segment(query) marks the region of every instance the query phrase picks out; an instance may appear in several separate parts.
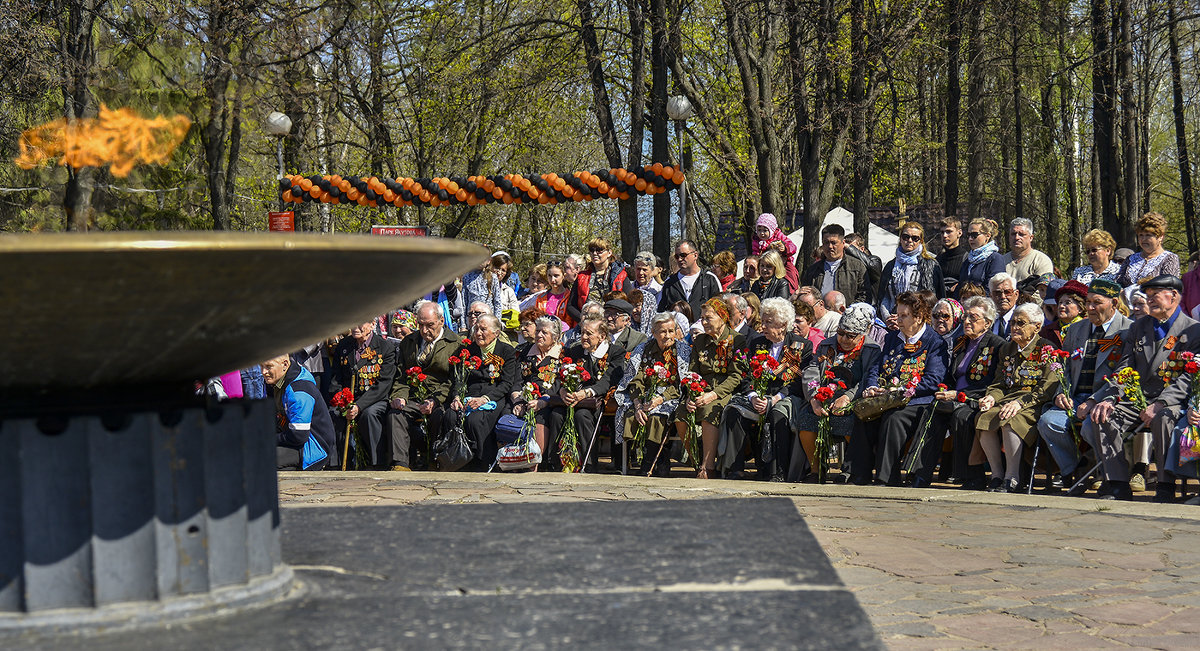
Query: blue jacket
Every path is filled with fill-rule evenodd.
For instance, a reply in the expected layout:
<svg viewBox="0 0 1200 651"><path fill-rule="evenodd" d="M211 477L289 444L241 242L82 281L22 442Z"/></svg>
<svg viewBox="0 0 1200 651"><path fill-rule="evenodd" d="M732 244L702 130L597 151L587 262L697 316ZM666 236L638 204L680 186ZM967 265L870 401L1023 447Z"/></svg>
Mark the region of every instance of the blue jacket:
<svg viewBox="0 0 1200 651"><path fill-rule="evenodd" d="M969 282L983 287L986 295L988 291L988 281L995 275L1005 271L1006 267L1001 253L994 252L978 264L971 266L965 256L960 269L959 283L955 293L957 295L963 284Z"/></svg>
<svg viewBox="0 0 1200 651"><path fill-rule="evenodd" d="M934 394L945 380L950 361L949 354L945 341L928 323L914 351L907 351L900 331L890 331L885 338L882 352L868 371L859 389L876 386L889 386L897 380L908 381L913 370L922 374L909 405L929 404Z"/></svg>
<svg viewBox="0 0 1200 651"><path fill-rule="evenodd" d="M335 443L334 429L328 409L311 373L301 365L293 363L286 373L282 387L272 387L277 411L277 446L301 449L312 436L332 459ZM315 470L324 466L323 462L309 468Z"/></svg>

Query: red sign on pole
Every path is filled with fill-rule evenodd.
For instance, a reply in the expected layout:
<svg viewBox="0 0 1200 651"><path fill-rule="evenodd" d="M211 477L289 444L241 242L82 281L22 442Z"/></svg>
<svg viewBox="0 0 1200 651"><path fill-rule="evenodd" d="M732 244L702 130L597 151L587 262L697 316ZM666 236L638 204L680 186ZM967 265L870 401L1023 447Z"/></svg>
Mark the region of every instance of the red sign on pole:
<svg viewBox="0 0 1200 651"><path fill-rule="evenodd" d="M373 225L371 230L372 234L379 235L417 237L428 237L430 230L428 226L402 226L380 225Z"/></svg>
<svg viewBox="0 0 1200 651"><path fill-rule="evenodd" d="M274 232L292 232L295 230L294 225L294 211L284 211L282 212L269 212L269 231Z"/></svg>

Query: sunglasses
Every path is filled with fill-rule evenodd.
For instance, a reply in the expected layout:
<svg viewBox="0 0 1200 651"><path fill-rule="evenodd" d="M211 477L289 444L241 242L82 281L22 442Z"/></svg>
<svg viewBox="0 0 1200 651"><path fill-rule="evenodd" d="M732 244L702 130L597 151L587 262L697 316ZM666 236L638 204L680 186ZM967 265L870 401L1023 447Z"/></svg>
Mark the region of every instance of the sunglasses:
<svg viewBox="0 0 1200 651"><path fill-rule="evenodd" d="M1007 296L1016 294L1016 290L1012 289L1007 289L1003 290L993 290L991 295L1002 295Z"/></svg>
<svg viewBox="0 0 1200 651"><path fill-rule="evenodd" d="M908 234L900 235L900 239L904 241L910 241L914 242L921 241L922 237L919 235Z"/></svg>
<svg viewBox="0 0 1200 651"><path fill-rule="evenodd" d="M688 252L686 253L675 253L674 256L677 259L685 259L687 258L695 252Z"/></svg>
<svg viewBox="0 0 1200 651"><path fill-rule="evenodd" d="M472 312L468 312L468 316L472 317L476 317L476 318L487 313L488 312L478 311L470 311Z"/></svg>
<svg viewBox="0 0 1200 651"><path fill-rule="evenodd" d="M936 313L932 315L934 319L943 320L949 320L953 318L951 314L945 313Z"/></svg>
<svg viewBox="0 0 1200 651"><path fill-rule="evenodd" d="M968 231L967 233L967 237L972 239L976 237L982 236L982 232L977 231L975 232Z"/></svg>

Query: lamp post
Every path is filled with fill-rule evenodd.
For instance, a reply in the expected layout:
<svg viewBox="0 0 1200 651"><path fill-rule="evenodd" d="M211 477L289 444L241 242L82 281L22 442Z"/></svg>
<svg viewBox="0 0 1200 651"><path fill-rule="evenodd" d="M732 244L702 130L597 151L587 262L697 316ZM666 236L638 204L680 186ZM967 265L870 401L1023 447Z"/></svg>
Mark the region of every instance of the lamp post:
<svg viewBox="0 0 1200 651"><path fill-rule="evenodd" d="M686 96L678 95L669 98L666 109L669 118L674 121L677 137L679 141L679 155L678 162L680 170L684 171L684 139L686 134L683 123L694 114L694 107ZM685 177L679 188L680 239L686 239L687 182Z"/></svg>
<svg viewBox="0 0 1200 651"><path fill-rule="evenodd" d="M291 119L285 114L277 111L273 111L265 118L265 127L268 134L277 139L277 155L279 171L278 178L282 179L284 175L283 146L283 139L290 134L292 123Z"/></svg>

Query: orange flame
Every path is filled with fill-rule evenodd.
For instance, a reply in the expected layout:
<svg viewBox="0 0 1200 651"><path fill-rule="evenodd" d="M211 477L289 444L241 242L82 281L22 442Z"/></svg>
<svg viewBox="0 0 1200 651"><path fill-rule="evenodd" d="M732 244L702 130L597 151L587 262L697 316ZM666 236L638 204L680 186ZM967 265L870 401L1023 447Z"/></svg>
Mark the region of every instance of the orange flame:
<svg viewBox="0 0 1200 651"><path fill-rule="evenodd" d="M109 163L111 173L117 177L126 177L134 166L141 163L166 164L189 130L191 122L186 116L143 118L129 108L112 110L102 104L98 117L75 120L58 119L24 131L19 142L20 154L15 160L16 164L25 169L31 169L57 157L60 165L78 168L87 166L98 167Z"/></svg>

